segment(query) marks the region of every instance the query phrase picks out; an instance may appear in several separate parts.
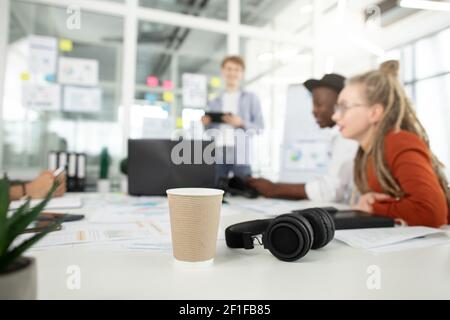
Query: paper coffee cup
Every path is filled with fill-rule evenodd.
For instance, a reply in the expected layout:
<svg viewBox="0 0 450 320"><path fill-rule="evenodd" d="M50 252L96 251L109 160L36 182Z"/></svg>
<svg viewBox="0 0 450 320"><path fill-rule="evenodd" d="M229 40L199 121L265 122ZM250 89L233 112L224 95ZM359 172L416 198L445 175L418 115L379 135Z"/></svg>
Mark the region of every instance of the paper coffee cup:
<svg viewBox="0 0 450 320"><path fill-rule="evenodd" d="M221 205L223 196L223 190L202 188L181 188L177 189L170 189L166 191L168 197L170 216L173 253L176 260L186 262L200 262L213 261L216 251L217 239Z"/></svg>

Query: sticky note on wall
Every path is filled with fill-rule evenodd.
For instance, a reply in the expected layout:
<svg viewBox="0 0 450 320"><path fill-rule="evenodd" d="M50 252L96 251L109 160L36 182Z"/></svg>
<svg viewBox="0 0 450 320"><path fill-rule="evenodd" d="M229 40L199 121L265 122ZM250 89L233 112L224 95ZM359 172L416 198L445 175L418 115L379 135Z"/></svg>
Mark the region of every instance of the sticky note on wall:
<svg viewBox="0 0 450 320"><path fill-rule="evenodd" d="M210 86L213 88L220 88L221 86L221 79L218 77L211 77L210 82Z"/></svg>
<svg viewBox="0 0 450 320"><path fill-rule="evenodd" d="M48 74L45 76L45 80L48 82L55 83L56 79L55 75L53 74Z"/></svg>
<svg viewBox="0 0 450 320"><path fill-rule="evenodd" d="M73 42L71 40L67 39L60 39L59 42L59 47L60 51L67 52L69 52L73 50Z"/></svg>
<svg viewBox="0 0 450 320"><path fill-rule="evenodd" d="M30 78L30 74L27 72L22 72L20 75L20 79L23 81L28 81Z"/></svg>
<svg viewBox="0 0 450 320"><path fill-rule="evenodd" d="M149 102L150 103L155 103L157 100L157 95L153 93L146 93L145 96L145 100Z"/></svg>
<svg viewBox="0 0 450 320"><path fill-rule="evenodd" d="M174 96L172 92L164 92L163 95L163 101L168 102L173 102L174 98Z"/></svg>
<svg viewBox="0 0 450 320"><path fill-rule="evenodd" d="M166 90L172 90L173 88L173 82L170 80L165 80L163 83L163 88Z"/></svg>
<svg viewBox="0 0 450 320"><path fill-rule="evenodd" d="M183 128L183 121L181 117L178 117L176 120L176 128Z"/></svg>
<svg viewBox="0 0 450 320"><path fill-rule="evenodd" d="M159 84L159 79L157 77L153 76L148 76L146 81L147 85L147 86L152 87L157 87Z"/></svg>

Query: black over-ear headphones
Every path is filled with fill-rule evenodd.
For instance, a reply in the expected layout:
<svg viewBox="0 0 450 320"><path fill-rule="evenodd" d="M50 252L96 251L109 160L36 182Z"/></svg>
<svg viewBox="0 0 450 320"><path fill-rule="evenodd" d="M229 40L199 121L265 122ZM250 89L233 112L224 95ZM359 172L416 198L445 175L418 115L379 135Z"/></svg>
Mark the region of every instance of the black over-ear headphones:
<svg viewBox="0 0 450 320"><path fill-rule="evenodd" d="M262 244L277 258L284 261L294 261L303 257L311 249L318 249L323 247L329 243L334 237L335 227L334 222L329 213L323 208L311 208L287 214L283 214L273 219L267 219L257 220L240 223L227 227L225 231L226 242L228 247L233 248L237 248L254 249L254 239L259 240L257 236L262 234Z"/></svg>

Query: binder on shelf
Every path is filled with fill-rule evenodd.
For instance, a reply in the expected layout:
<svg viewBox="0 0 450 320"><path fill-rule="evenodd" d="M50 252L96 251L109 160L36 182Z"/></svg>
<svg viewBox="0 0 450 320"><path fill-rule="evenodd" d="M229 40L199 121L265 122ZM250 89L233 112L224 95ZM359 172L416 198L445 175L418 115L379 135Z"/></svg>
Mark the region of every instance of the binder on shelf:
<svg viewBox="0 0 450 320"><path fill-rule="evenodd" d="M58 168L60 167L64 167L67 171L67 152L62 151L58 153Z"/></svg>
<svg viewBox="0 0 450 320"><path fill-rule="evenodd" d="M77 185L76 189L81 192L85 190L86 174L86 155L84 154L77 154L77 171L76 169L77 175Z"/></svg>
<svg viewBox="0 0 450 320"><path fill-rule="evenodd" d="M51 151L48 155L48 170L54 171L59 168L64 167L66 171L67 191L70 192L82 192L85 190L86 182L86 173L87 155L84 153L79 153L60 151Z"/></svg>
<svg viewBox="0 0 450 320"><path fill-rule="evenodd" d="M77 155L74 153L70 153L68 157L68 161L67 180L67 191L71 192L72 191L76 191L77 183L76 169L77 165Z"/></svg>
<svg viewBox="0 0 450 320"><path fill-rule="evenodd" d="M50 151L48 155L48 170L53 171L55 171L58 167L58 153L54 151Z"/></svg>

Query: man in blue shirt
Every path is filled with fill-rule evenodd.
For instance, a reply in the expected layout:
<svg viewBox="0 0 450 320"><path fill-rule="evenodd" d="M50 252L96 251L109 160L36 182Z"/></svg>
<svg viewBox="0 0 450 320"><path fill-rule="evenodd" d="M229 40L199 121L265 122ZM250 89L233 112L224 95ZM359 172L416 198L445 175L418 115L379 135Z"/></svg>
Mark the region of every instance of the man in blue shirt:
<svg viewBox="0 0 450 320"><path fill-rule="evenodd" d="M228 177L231 173L237 176L246 176L251 175L251 170L248 157L241 154L244 153L249 154L249 139L245 139L243 143L244 149L237 146L243 141L237 141L243 137L235 132L241 130L248 136L258 132L264 128L264 122L260 102L257 96L250 92L241 90L240 86L245 70L245 64L242 58L238 56L227 56L222 63L222 74L225 81L225 90L215 99L208 104L208 111L213 112L221 112L225 114L222 118L223 123L213 123L211 118L207 115L202 117L202 122L206 129L216 129L220 134L214 136L216 144L216 159L220 159L217 168L217 179L224 177Z"/></svg>

